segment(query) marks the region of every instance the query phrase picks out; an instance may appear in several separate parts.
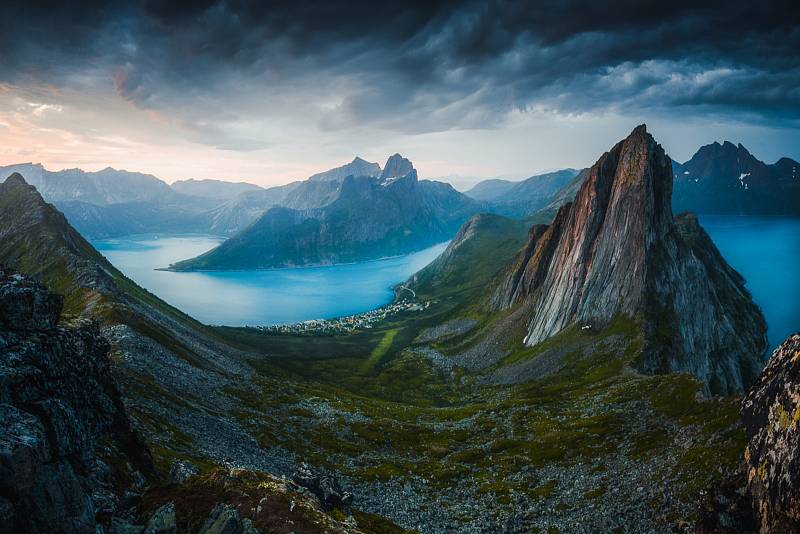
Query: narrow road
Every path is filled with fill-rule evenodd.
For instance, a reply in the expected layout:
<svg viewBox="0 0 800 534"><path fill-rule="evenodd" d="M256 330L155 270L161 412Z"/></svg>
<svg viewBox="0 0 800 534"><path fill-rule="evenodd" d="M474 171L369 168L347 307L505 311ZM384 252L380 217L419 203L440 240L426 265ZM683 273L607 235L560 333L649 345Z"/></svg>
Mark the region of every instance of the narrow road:
<svg viewBox="0 0 800 534"><path fill-rule="evenodd" d="M399 287L408 291L412 293L413 298L416 298L416 294L414 290L411 289L404 285L400 285Z"/></svg>

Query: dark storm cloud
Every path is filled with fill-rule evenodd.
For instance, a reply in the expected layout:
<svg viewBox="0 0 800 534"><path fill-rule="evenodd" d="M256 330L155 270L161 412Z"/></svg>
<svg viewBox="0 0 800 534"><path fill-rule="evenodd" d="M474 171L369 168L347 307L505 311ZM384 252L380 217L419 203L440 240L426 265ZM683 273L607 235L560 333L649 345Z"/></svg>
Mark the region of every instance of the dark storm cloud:
<svg viewBox="0 0 800 534"><path fill-rule="evenodd" d="M609 2L304 2L298 1L254 2L232 0L224 2L151 2L118 4L6 3L0 9L0 82L19 83L36 81L60 87L87 73L112 79L118 94L143 108L174 113L194 130L201 141L229 148L253 149L252 140L228 139L215 123L241 119L253 112L263 111L285 96L334 95L338 105L317 112L321 127L333 129L368 123L404 132L496 126L512 109L539 109L564 113L623 111L680 112L741 119L773 125L796 125L800 118L800 29L797 2L646 2L630 0Z"/></svg>

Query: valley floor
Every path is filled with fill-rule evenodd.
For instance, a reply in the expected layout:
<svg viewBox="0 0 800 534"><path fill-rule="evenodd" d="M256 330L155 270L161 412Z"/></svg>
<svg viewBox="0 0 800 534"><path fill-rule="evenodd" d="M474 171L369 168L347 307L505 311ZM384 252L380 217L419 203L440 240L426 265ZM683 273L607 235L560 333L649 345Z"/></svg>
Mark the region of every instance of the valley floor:
<svg viewBox="0 0 800 534"><path fill-rule="evenodd" d="M643 376L631 369L642 343L635 323L620 319L601 332L577 326L534 348L514 349L522 343L502 342L491 334L499 325L513 325L517 314L488 316L439 302L423 312L398 314L370 330L327 336L276 335L249 329L217 328L214 334L241 350L224 372L182 373L176 360L167 354L121 372L139 375L124 382L143 384L139 391L126 391L131 410L150 440L159 464L166 470L174 458L188 458L206 470L220 464L288 475L302 462L338 475L360 509L389 518L404 529L427 533L452 532L669 531L678 521L692 517L701 491L736 468L744 441L735 399L702 399L700 383L686 375ZM378 532L399 531L384 525Z"/></svg>

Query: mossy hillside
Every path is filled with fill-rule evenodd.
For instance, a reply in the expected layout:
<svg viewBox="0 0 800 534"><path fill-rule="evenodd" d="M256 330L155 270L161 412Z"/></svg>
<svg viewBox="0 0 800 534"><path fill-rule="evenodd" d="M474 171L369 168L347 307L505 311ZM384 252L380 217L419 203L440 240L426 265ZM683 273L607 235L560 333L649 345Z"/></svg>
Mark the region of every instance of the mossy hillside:
<svg viewBox="0 0 800 534"><path fill-rule="evenodd" d="M736 466L743 439L734 399L702 400L699 383L688 375L641 375L631 368L643 344L638 326L632 320L618 319L601 332L569 329L555 343L570 343L579 348L564 355L562 365L554 375L513 386L479 386L473 372L446 373L406 350L420 329L411 317L373 331L317 340L300 363L284 358L264 358L257 365L264 394L257 399L244 397L242 419L250 422L266 447L280 446L315 465L344 473L354 484L403 480L418 481L436 498L467 486L498 501L498 517L510 512L522 499L534 508L560 505L564 515L591 501L601 505L605 500L633 500L637 495L613 493L615 476L632 477L648 488L670 488L670 492L655 491L647 497L654 514L666 522L686 511L701 488ZM541 355L543 347L519 348L498 365L508 365ZM563 476L586 472L586 486L576 498L564 485ZM348 340L325 357L315 358L312 352L336 345L342 336ZM265 336L277 348L282 342L281 336ZM264 411L270 411L269 421L253 415ZM562 474L562 481L551 477L554 467Z"/></svg>
<svg viewBox="0 0 800 534"><path fill-rule="evenodd" d="M472 300L492 285L525 242L528 227L522 222L491 214L480 214L467 221L443 254L411 278L408 283L421 300L453 300L462 303Z"/></svg>

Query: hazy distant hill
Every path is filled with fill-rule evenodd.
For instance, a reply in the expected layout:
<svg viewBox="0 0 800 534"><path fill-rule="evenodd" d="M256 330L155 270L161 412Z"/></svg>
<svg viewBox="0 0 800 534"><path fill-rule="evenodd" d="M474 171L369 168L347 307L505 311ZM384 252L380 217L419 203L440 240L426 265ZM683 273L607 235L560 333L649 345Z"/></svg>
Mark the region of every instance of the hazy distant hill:
<svg viewBox="0 0 800 534"><path fill-rule="evenodd" d="M800 163L788 158L782 158L773 164L766 164L756 158L741 144L735 145L727 141L722 144L716 142L700 148L690 160L682 164L673 163L674 186L673 205L676 211L688 210L698 213L721 214L780 215L800 215Z"/></svg>
<svg viewBox="0 0 800 534"><path fill-rule="evenodd" d="M512 217L520 218L525 217L544 207L553 199L554 195L571 181L580 171L573 169L565 169L557 171L534 176L518 182L495 179L488 180L481 182L465 193L467 195L478 200L486 201L491 204L493 212Z"/></svg>
<svg viewBox="0 0 800 534"><path fill-rule="evenodd" d="M347 164L319 173L313 175L308 178L308 181L335 181L340 182L348 176L378 176L381 172L381 168L379 164L366 161L359 157L355 157L353 161Z"/></svg>
<svg viewBox="0 0 800 534"><path fill-rule="evenodd" d="M263 190L260 186L244 182L229 182L221 180L205 179L201 180L189 179L174 182L171 186L173 190L184 195L224 200L233 198L244 192L256 191Z"/></svg>

